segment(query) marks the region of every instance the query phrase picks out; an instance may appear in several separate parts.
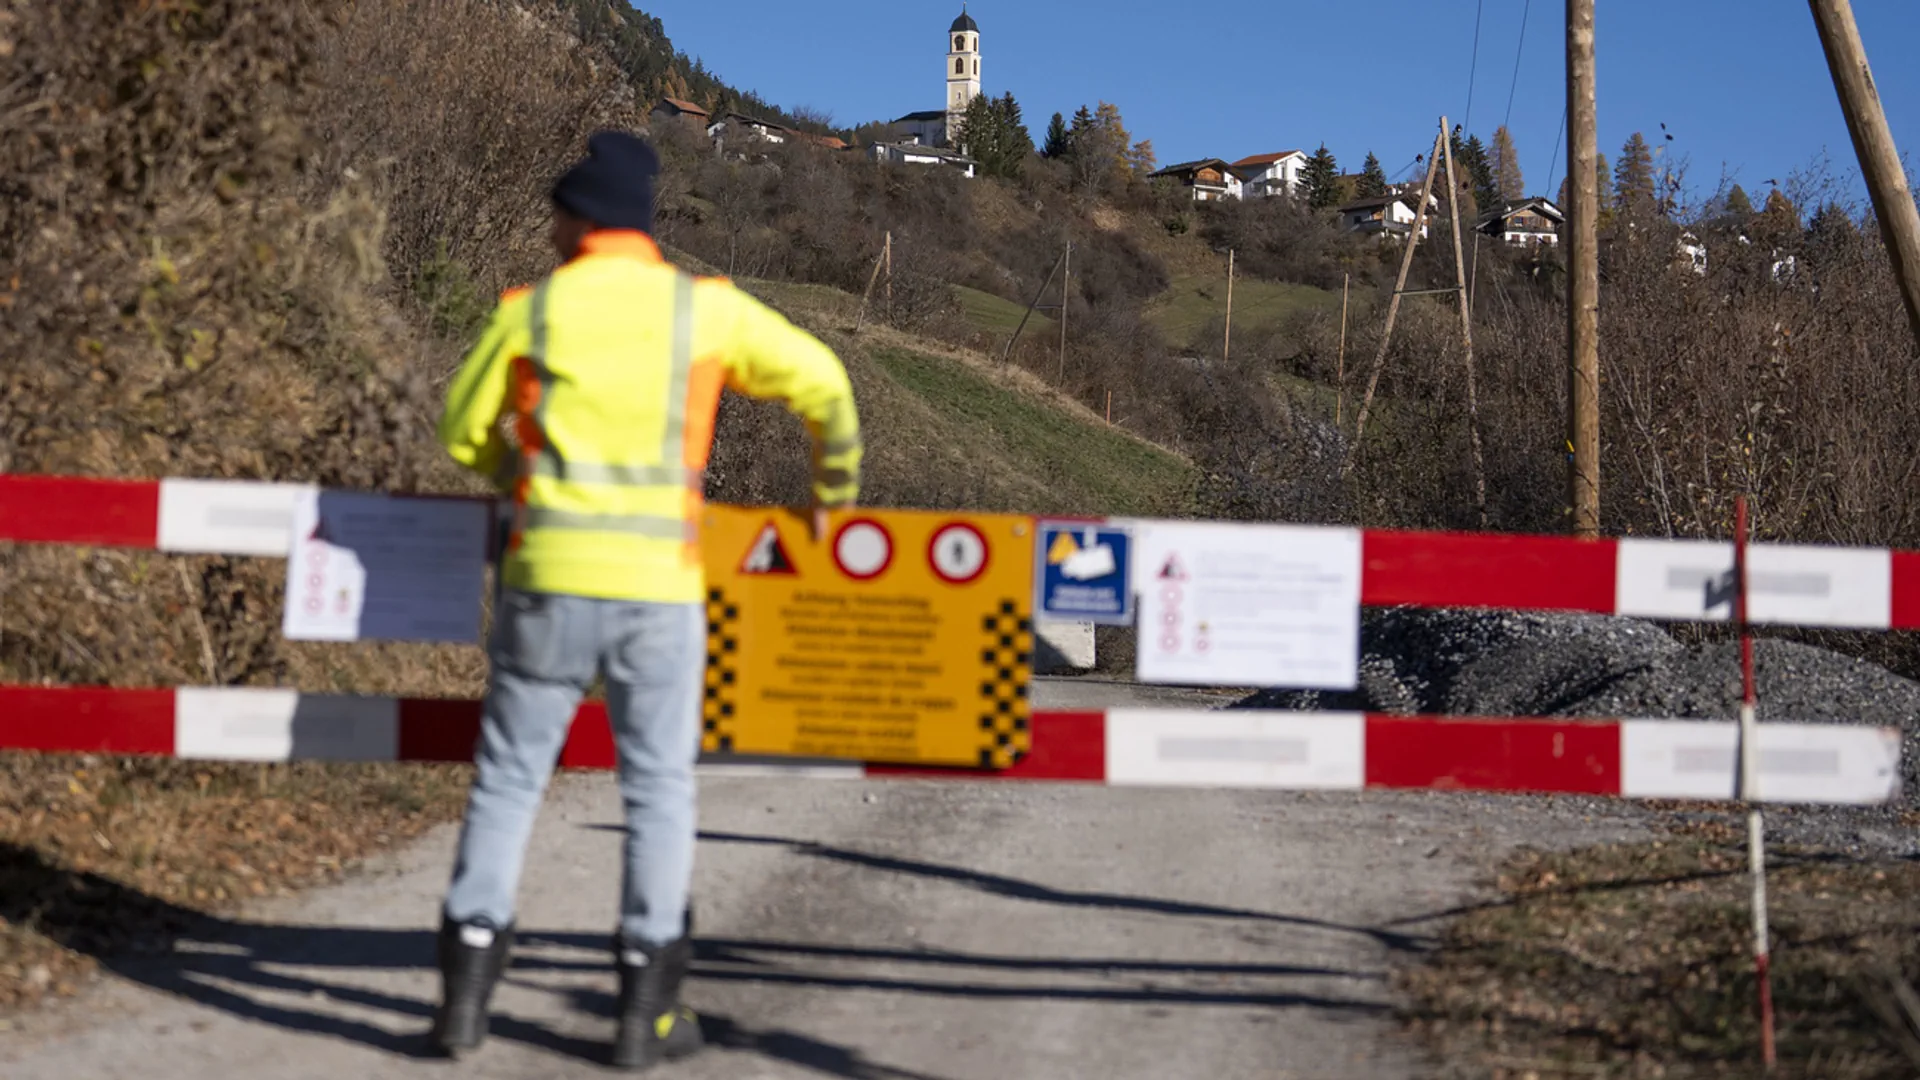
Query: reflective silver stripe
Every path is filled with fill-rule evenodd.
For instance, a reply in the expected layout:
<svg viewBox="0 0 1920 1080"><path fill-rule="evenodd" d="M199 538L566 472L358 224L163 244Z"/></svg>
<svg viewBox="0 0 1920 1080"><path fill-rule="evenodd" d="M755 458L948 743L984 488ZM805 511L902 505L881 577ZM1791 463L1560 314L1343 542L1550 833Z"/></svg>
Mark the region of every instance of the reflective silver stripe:
<svg viewBox="0 0 1920 1080"><path fill-rule="evenodd" d="M857 474L850 470L844 469L830 468L817 471L814 479L816 483L823 486L837 488L855 483L857 479Z"/></svg>
<svg viewBox="0 0 1920 1080"><path fill-rule="evenodd" d="M684 273L676 273L675 285L671 355L671 367L667 389L665 427L660 458L663 462L681 461L684 457L684 442L688 403L687 399L693 348L693 298L694 278Z"/></svg>
<svg viewBox="0 0 1920 1080"><path fill-rule="evenodd" d="M566 461L557 454L545 453L535 462L534 475L566 482L637 487L649 487L665 485L687 486L693 478L685 467L666 465L633 465L603 464Z"/></svg>
<svg viewBox="0 0 1920 1080"><path fill-rule="evenodd" d="M682 519L650 515L615 515L559 510L541 507L528 507L526 513L526 525L528 529L543 528L582 531L623 533L660 539L683 540L691 536L692 524Z"/></svg>
<svg viewBox="0 0 1920 1080"><path fill-rule="evenodd" d="M854 435L825 441L820 451L825 455L836 455L862 449L861 438L856 428ZM834 405L826 423L822 424L822 430L831 429L838 426L842 415L848 407L846 403L840 402Z"/></svg>
<svg viewBox="0 0 1920 1080"><path fill-rule="evenodd" d="M540 393L529 419L534 429L539 432L541 444L534 458L532 471L537 475L546 474L549 469L560 462L558 452L552 447L545 420L552 395L553 377L547 361L548 347L548 310L552 278L548 277L537 286L530 300L530 346L528 359L540 383Z"/></svg>

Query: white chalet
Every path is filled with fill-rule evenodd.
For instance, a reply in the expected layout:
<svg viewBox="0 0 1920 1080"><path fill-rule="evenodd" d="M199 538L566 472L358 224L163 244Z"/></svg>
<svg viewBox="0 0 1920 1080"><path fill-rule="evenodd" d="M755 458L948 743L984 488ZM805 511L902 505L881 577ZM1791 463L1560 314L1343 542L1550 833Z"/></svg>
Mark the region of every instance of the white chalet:
<svg viewBox="0 0 1920 1080"><path fill-rule="evenodd" d="M1304 167L1308 159L1300 150L1288 150L1282 152L1253 155L1232 163L1228 168L1241 182L1242 196L1247 198L1266 197L1298 194L1302 191Z"/></svg>
<svg viewBox="0 0 1920 1080"><path fill-rule="evenodd" d="M1412 233L1417 216L1412 208L1419 198L1417 194L1407 195L1392 194L1356 200L1337 209L1342 221L1351 232L1378 236L1398 238ZM1438 198L1429 194L1428 199L1428 214L1419 220L1419 236L1427 239L1429 222L1440 206Z"/></svg>

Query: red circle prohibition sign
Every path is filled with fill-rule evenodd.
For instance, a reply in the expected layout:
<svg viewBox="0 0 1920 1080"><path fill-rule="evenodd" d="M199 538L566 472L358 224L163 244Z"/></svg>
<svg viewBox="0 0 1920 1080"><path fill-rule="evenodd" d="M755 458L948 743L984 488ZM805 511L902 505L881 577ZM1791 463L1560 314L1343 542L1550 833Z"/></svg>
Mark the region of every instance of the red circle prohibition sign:
<svg viewBox="0 0 1920 1080"><path fill-rule="evenodd" d="M990 561L990 549L985 535L975 526L966 522L953 522L936 529L928 546L929 563L935 574L948 584L963 585L975 581L984 573Z"/></svg>
<svg viewBox="0 0 1920 1080"><path fill-rule="evenodd" d="M845 522L835 534L832 551L834 560L839 569L850 578L862 581L871 580L880 576L890 567L893 556L893 542L890 532L877 519L862 517Z"/></svg>

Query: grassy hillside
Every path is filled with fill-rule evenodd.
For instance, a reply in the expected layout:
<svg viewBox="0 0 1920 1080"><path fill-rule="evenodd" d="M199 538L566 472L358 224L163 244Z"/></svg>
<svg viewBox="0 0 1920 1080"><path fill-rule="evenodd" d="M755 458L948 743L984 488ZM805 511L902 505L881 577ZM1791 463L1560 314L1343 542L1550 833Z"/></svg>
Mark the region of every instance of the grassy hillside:
<svg viewBox="0 0 1920 1080"><path fill-rule="evenodd" d="M1169 289L1154 301L1147 310L1148 319L1172 343L1186 343L1215 320L1225 318L1227 287L1224 268L1218 275L1187 273L1175 276ZM1306 285L1237 277L1232 288L1235 330L1271 327L1292 318L1326 310L1337 314L1342 300L1337 291L1331 292Z"/></svg>
<svg viewBox="0 0 1920 1080"><path fill-rule="evenodd" d="M1063 411L1059 406L1020 387L996 383L963 361L897 347L874 348L868 359L895 384L916 397L925 408L924 447L947 457L953 467L974 470L1010 495L1025 496L1019 505L1053 512L1139 516L1178 513L1185 508L1192 467L1173 454L1100 423Z"/></svg>
<svg viewBox="0 0 1920 1080"><path fill-rule="evenodd" d="M852 333L859 298L825 286L748 281L742 285L820 336L839 352L852 375L869 444L866 501L881 505L1071 514L1178 514L1187 512L1194 467L1177 455L1113 426L1024 370L999 364L996 358L868 323L857 336ZM765 418L787 442L772 444L739 429L722 428L719 455L729 458L743 449L767 458L788 453L796 464L802 451L796 424ZM784 492L779 481L741 493L747 498L793 497L801 474L790 470Z"/></svg>
<svg viewBox="0 0 1920 1080"><path fill-rule="evenodd" d="M998 335L1003 339L1015 331L1026 312L1026 303L1013 301L968 286L953 286L968 324L977 330ZM1044 312L1036 311L1027 321L1023 334L1044 334L1057 333L1057 324Z"/></svg>

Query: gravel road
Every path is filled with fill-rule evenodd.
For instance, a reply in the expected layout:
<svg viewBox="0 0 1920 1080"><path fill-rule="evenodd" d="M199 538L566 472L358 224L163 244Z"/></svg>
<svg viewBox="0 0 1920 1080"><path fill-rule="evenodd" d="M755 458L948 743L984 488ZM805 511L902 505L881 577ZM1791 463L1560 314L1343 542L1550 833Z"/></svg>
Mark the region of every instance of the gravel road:
<svg viewBox="0 0 1920 1080"><path fill-rule="evenodd" d="M1624 803L1420 793L1323 795L1037 785L724 776L703 780L697 879L699 959L687 993L721 1048L660 1074L712 1078L837 1077L872 1080L1046 1077L1395 1078L1420 1073L1417 1051L1395 1030L1385 973L1426 946L1442 912L1471 900L1478 870L1517 843L1575 843L1634 835L1645 818ZM452 850L449 828L377 861L340 886L252 908L240 920L210 927L166 956L114 961L115 975L74 1002L16 1019L0 1038L0 1074L12 1080L255 1080L260 1077L375 1080L438 1075L525 1079L600 1076L614 983L604 945L613 917L620 815L610 778L592 774L559 781L538 826L523 891L523 944L496 1000L495 1039L469 1066L420 1059L420 1043L437 991L431 933ZM1047 681L1035 695L1044 707L1099 707L1139 699L1123 685ZM1153 691L1152 704L1220 701Z"/></svg>

